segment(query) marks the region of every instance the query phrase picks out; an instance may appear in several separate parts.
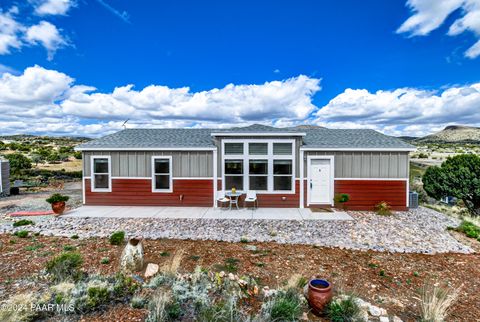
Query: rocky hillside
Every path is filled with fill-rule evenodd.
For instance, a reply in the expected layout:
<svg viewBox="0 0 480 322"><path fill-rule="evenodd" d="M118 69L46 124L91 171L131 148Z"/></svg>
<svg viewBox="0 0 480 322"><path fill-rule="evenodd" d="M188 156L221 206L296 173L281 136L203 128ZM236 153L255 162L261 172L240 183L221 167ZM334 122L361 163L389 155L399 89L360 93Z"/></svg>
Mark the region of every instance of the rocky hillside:
<svg viewBox="0 0 480 322"><path fill-rule="evenodd" d="M419 138L414 141L421 143L473 143L480 144L480 127L475 127L456 125L452 125L446 127L442 130L436 133L420 138Z"/></svg>

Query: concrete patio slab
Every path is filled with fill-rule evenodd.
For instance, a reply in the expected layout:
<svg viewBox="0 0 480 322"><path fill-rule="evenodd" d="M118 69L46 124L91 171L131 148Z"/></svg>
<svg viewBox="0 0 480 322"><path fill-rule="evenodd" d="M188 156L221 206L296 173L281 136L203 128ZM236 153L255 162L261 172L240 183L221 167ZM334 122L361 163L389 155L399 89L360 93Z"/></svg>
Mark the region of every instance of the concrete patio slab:
<svg viewBox="0 0 480 322"><path fill-rule="evenodd" d="M116 218L154 218L163 219L167 218L172 219L232 219L255 220L352 220L354 219L344 212L320 213L313 213L310 209L286 208L259 208L255 210L249 209L232 210L207 207L168 207L146 206L83 206L67 212L63 217L93 217Z"/></svg>

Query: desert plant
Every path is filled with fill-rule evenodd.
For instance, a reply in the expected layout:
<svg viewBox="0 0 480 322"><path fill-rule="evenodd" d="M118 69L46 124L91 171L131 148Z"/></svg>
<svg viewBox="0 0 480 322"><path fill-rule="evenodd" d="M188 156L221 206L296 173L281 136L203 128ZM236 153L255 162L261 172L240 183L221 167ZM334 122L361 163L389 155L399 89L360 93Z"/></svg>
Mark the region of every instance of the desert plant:
<svg viewBox="0 0 480 322"><path fill-rule="evenodd" d="M68 196L57 193L54 194L50 196L50 197L46 199L46 203L47 202L51 204L52 204L56 202L65 202L69 200L71 198Z"/></svg>
<svg viewBox="0 0 480 322"><path fill-rule="evenodd" d="M179 268L184 255L184 251L183 249L179 249L174 255L172 259L161 267L161 269L160 269L163 274L173 276L177 274L178 268Z"/></svg>
<svg viewBox="0 0 480 322"><path fill-rule="evenodd" d="M149 313L145 321L148 322L162 322L170 320L170 315L168 311L168 306L171 302L172 298L171 294L160 290L158 290L153 294L148 306Z"/></svg>
<svg viewBox="0 0 480 322"><path fill-rule="evenodd" d="M388 216L392 215L391 208L391 206L385 201L380 201L375 207L376 213L379 215L384 216Z"/></svg>
<svg viewBox="0 0 480 322"><path fill-rule="evenodd" d="M362 321L361 316L361 309L356 301L354 296L350 295L345 296L345 297L331 301L326 308L326 314L331 322L353 322Z"/></svg>
<svg viewBox="0 0 480 322"><path fill-rule="evenodd" d="M465 234L467 237L472 238L479 238L480 236L480 227L476 226L474 223L464 220L462 222L456 230Z"/></svg>
<svg viewBox="0 0 480 322"><path fill-rule="evenodd" d="M131 307L137 309L142 309L146 306L147 302L147 300L143 297L137 296L133 296L130 303Z"/></svg>
<svg viewBox="0 0 480 322"><path fill-rule="evenodd" d="M31 305L38 302L37 296L33 293L28 293L24 294L19 294L10 296L7 301L2 304L0 311L0 321L9 321L13 322L20 321L33 321L37 314L38 316L38 311L31 309Z"/></svg>
<svg viewBox="0 0 480 322"><path fill-rule="evenodd" d="M445 321L450 306L457 300L460 290L461 289L448 289L440 287L435 284L431 285L426 285L422 288L420 297L421 321L426 322L440 322Z"/></svg>
<svg viewBox="0 0 480 322"><path fill-rule="evenodd" d="M28 237L29 232L25 230L22 230L15 232L14 235L20 238L24 238Z"/></svg>
<svg viewBox="0 0 480 322"><path fill-rule="evenodd" d="M234 296L230 296L228 299L220 301L219 302L202 307L198 316L197 321L202 322L209 322L213 321L224 322L238 322L247 321L247 318L243 312L238 308L237 304L237 300Z"/></svg>
<svg viewBox="0 0 480 322"><path fill-rule="evenodd" d="M79 269L83 262L81 254L72 252L65 252L47 262L46 267L47 273L51 274L55 281L62 281L70 279L74 280L78 280L82 273Z"/></svg>
<svg viewBox="0 0 480 322"><path fill-rule="evenodd" d="M302 302L296 290L292 288L285 290L279 290L272 298L262 305L261 314L261 320L270 321L294 321L298 320L302 312Z"/></svg>
<svg viewBox="0 0 480 322"><path fill-rule="evenodd" d="M110 259L107 257L103 257L100 262L101 264L105 264L105 265L110 263Z"/></svg>
<svg viewBox="0 0 480 322"><path fill-rule="evenodd" d="M446 196L452 196L462 200L472 216L480 216L480 157L473 154L464 154L447 158L440 167L436 166L429 167L426 171L422 179L424 188L428 195L436 199L440 199Z"/></svg>
<svg viewBox="0 0 480 322"><path fill-rule="evenodd" d="M95 308L109 301L109 296L110 296L109 292L107 288L98 286L93 286L95 287L89 287L87 291L87 306L91 309Z"/></svg>
<svg viewBox="0 0 480 322"><path fill-rule="evenodd" d="M112 234L109 239L111 245L119 245L123 244L125 237L125 232L123 231L117 231L113 233Z"/></svg>
<svg viewBox="0 0 480 322"><path fill-rule="evenodd" d="M13 223L13 227L16 227L30 225L35 225L35 222L34 222L30 220L22 219L23 220L19 220Z"/></svg>

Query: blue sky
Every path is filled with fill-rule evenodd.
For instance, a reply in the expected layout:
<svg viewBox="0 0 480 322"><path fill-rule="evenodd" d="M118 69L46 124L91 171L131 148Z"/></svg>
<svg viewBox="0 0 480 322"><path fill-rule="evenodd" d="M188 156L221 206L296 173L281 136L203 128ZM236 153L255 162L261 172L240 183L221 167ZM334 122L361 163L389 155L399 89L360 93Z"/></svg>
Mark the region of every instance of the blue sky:
<svg viewBox="0 0 480 322"><path fill-rule="evenodd" d="M2 1L0 5L0 84L0 113L0 124L6 133L33 133L88 135L94 136L116 131L127 117L131 126L176 127L188 126L213 127L249 124L255 122L283 126L307 123L333 127L370 127L389 134L423 135L452 123L480 125L480 81L480 46L476 48L480 32L480 0L449 0L449 6L439 6L437 0L358 1L177 1L64 0L33 0L29 1ZM47 125L39 127L29 123L32 117Z"/></svg>

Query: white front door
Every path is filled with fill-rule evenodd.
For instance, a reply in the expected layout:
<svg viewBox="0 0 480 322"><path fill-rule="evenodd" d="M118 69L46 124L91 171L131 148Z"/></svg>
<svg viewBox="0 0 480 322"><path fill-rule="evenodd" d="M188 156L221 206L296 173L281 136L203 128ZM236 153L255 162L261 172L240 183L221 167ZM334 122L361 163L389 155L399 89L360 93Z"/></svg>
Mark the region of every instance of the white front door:
<svg viewBox="0 0 480 322"><path fill-rule="evenodd" d="M310 168L310 180L309 184L310 196L310 203L317 204L331 204L333 198L331 190L331 159L311 159Z"/></svg>

